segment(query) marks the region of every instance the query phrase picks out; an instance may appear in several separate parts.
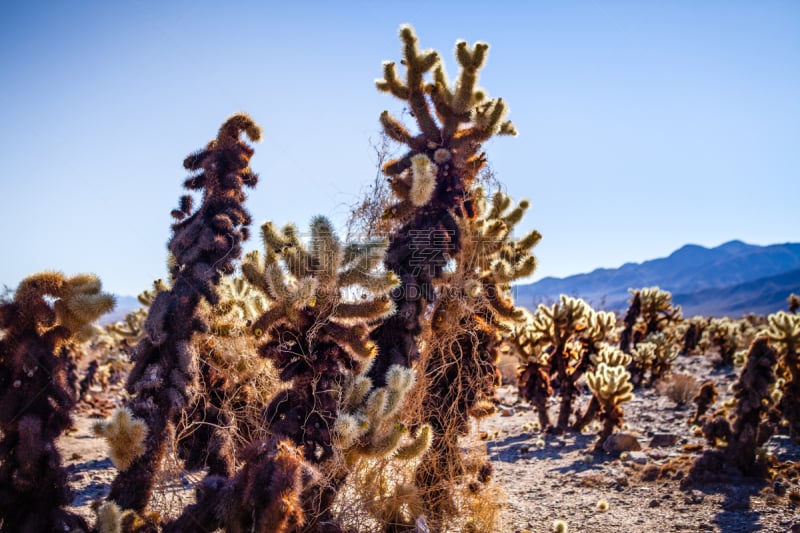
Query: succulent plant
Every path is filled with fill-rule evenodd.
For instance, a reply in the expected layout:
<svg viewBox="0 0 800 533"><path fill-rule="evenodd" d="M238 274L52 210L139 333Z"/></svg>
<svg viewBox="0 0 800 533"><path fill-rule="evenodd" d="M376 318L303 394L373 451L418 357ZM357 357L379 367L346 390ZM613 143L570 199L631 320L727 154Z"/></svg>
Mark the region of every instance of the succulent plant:
<svg viewBox="0 0 800 533"><path fill-rule="evenodd" d="M779 363L777 367L778 376L782 381L780 401L778 407L784 418L788 421L790 434L795 441L800 442L800 355L797 350L800 345L800 315L780 312L768 316L768 327L766 334L770 341L777 349L779 356Z"/></svg>
<svg viewBox="0 0 800 533"><path fill-rule="evenodd" d="M600 450L607 439L616 427L621 427L624 414L621 404L632 399L633 385L629 382L630 374L626 368L630 360L629 356L617 348L605 346L594 360L598 361L594 369L587 372L586 376L588 385L599 404L598 418L602 420L603 424L595 450Z"/></svg>
<svg viewBox="0 0 800 533"><path fill-rule="evenodd" d="M401 284L391 295L398 312L381 324L371 336L378 346L378 356L369 374L376 386L381 386L389 366L396 364L408 367L419 357L417 338L422 331L421 319L425 306L436 301L434 280L441 278L447 263L456 257L462 247L462 235L457 219L474 217L474 210L469 195L470 188L486 161L480 145L494 135L515 134L514 126L504 118L508 110L503 99L488 97L485 91L477 87L479 72L486 60L488 45L478 42L472 47L461 40L456 46L456 56L461 68L456 81L450 84L438 53L432 50L419 50L417 37L412 27L404 24L399 31L403 45L403 64L406 68L405 79L400 79L395 62L384 62L384 78L377 81L378 89L408 103L420 132L414 134L386 110L379 118L384 130L390 138L406 146L408 150L401 158L387 162L382 169L389 179L396 201L383 215L396 221L384 262L386 269L396 273Z"/></svg>
<svg viewBox="0 0 800 533"><path fill-rule="evenodd" d="M66 471L61 465L61 458L55 443L57 437L71 424L70 411L76 402L75 384L69 381L69 344L92 334L91 322L114 307L114 298L101 292L100 280L92 274L82 274L69 278L58 272L44 272L27 277L20 283L12 300L0 304L0 436L0 518L0 532L89 530L83 518L63 509L71 501Z"/></svg>
<svg viewBox="0 0 800 533"><path fill-rule="evenodd" d="M194 211L192 195L181 197L179 208L171 212L176 221L172 226L173 234L169 243L171 288L158 293L151 304L145 326L146 335L131 352L134 363L126 388L132 396L128 406L135 419L143 421L148 429L143 453L118 475L112 484L109 497L122 508L143 512L152 492L154 477L159 469L169 436L183 411L191 402L197 377L198 357L193 341L195 334L208 331L208 325L198 313L202 299L213 305L220 300L215 289L222 275L233 273L235 260L242 254L241 243L248 237L251 218L243 206L246 197L243 188L256 186L258 179L248 166L254 150L239 138L243 131L253 141L260 140L260 129L247 115L237 114L224 121L216 138L202 150L186 158L183 166L188 170L197 172L183 182L188 190L203 190L202 204ZM218 460L229 465L232 459L224 456L224 450L219 450Z"/></svg>

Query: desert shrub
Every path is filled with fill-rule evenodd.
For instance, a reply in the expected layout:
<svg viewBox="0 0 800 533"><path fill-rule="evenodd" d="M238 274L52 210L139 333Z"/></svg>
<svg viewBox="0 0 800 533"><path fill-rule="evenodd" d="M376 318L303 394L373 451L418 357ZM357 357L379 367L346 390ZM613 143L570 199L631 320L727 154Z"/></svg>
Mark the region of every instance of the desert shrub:
<svg viewBox="0 0 800 533"><path fill-rule="evenodd" d="M690 402L696 396L700 389L700 385L696 377L690 374L680 373L674 373L659 381L656 386L657 391L671 400L677 406L683 406Z"/></svg>

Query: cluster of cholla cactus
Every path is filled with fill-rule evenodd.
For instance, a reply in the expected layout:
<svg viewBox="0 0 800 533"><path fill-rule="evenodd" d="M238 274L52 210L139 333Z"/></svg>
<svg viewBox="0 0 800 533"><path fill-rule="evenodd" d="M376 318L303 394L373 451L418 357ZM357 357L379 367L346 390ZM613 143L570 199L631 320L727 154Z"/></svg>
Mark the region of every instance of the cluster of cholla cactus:
<svg viewBox="0 0 800 533"><path fill-rule="evenodd" d="M89 531L83 518L63 509L71 500L67 482L67 472L61 465L61 459L55 443L57 437L71 424L70 410L76 402L75 387L69 376L70 344L91 334L93 321L113 308L114 298L101 292L101 282L92 274L83 274L68 278L57 272L46 272L30 276L21 282L11 301L0 304L0 446L0 518L0 532L64 531Z"/></svg>
<svg viewBox="0 0 800 533"><path fill-rule="evenodd" d="M795 441L800 442L800 355L797 350L800 346L800 315L781 312L768 316L768 329L765 333L778 352L779 360L776 370L779 379L782 383L779 394L778 408L784 418L788 423L790 434Z"/></svg>
<svg viewBox="0 0 800 533"><path fill-rule="evenodd" d="M673 345L675 332L668 327L678 324L682 319L681 308L673 305L671 293L655 287L638 289L630 289L632 296L629 307L623 320L624 326L620 336L619 348L633 356L631 371L634 385L638 386L645 382L645 374L649 375L646 382L652 384L670 370L672 361L678 352L671 349L665 352L667 345ZM635 348L642 342L648 342L657 346L647 346L637 352ZM659 345L664 348L658 353L654 352ZM654 335L659 333L665 335L664 339Z"/></svg>
<svg viewBox="0 0 800 533"><path fill-rule="evenodd" d="M631 381L636 387L644 384L651 385L658 379L665 375L672 368L672 363L678 355L678 348L665 333L658 331L648 335L631 349Z"/></svg>
<svg viewBox="0 0 800 533"><path fill-rule="evenodd" d="M247 238L251 218L243 206L245 198L243 188L255 186L258 179L248 166L253 150L239 138L243 131L253 142L260 139L260 129L248 116L239 114L231 117L222 125L216 138L202 150L185 158L184 168L197 172L184 181L186 189L203 191L202 204L194 211L192 195L182 196L179 208L173 211L173 235L169 243L171 288L158 293L151 305L145 325L146 335L132 351L133 366L126 387L132 396L128 406L134 420L143 421L147 428L141 455L133 459L112 483L110 499L123 509L142 512L147 504L170 436L176 423L192 400L198 372L198 355L193 341L196 334L208 331L208 324L198 312L203 298L212 305L218 301L216 287L222 275L234 272L234 262L241 254L241 242ZM208 449L209 462L230 471L233 465L228 449ZM110 442L118 436L106 434Z"/></svg>
<svg viewBox="0 0 800 533"><path fill-rule="evenodd" d="M384 387L375 388L365 373L375 356L375 343L368 337L375 324L395 312L387 293L397 285L396 275L377 269L383 258L384 243L377 242L341 244L327 220L319 216L312 222L309 246L304 244L291 224L279 231L270 223L263 224L264 256L254 252L247 256L241 268L248 282L264 296L268 307L251 325L256 336L262 339L257 353L272 363L287 386L278 391L263 413L269 437L253 443L244 453L244 465L233 477L209 476L198 490L198 501L166 529L180 532L191 524L210 530L221 527L237 530L290 531L302 527L310 531L339 531L330 508L348 473L347 463L363 456L382 456L394 454L407 458L424 451L430 439L430 428L421 428L410 442L402 443L408 431L399 419L400 407L414 380L412 370L395 365L388 369ZM239 501L230 509L212 512L214 501ZM279 510L284 508L284 519L274 521Z"/></svg>
<svg viewBox="0 0 800 533"><path fill-rule="evenodd" d="M631 363L631 356L614 347L606 345L602 347L599 353L592 355L593 369L586 373L587 383L599 407L597 411L597 418L602 421L602 428L594 450L600 450L607 439L615 429L622 426L624 413L620 405L632 399L633 385L630 381L630 374L626 367Z"/></svg>
<svg viewBox="0 0 800 533"><path fill-rule="evenodd" d="M583 300L562 295L559 302L550 306L540 305L527 322L516 330L513 337L523 364L520 370L520 395L536 407L543 429L561 433L569 429L574 410L573 401L580 395L579 380L592 365L592 356L599 353L604 344L612 336L615 326L615 314L603 311L596 312ZM551 425L547 411L547 398L553 386L557 386L560 399L560 405L556 425ZM577 418L575 428L580 430L591 417L580 416L575 412ZM599 406L595 402L593 410Z"/></svg>
<svg viewBox="0 0 800 533"><path fill-rule="evenodd" d="M490 462L461 460L458 439L469 432L469 420L492 412L499 351L528 316L513 305L510 283L530 275L537 264L531 250L541 238L535 230L516 240L511 236L529 205L497 192L490 200L475 181L487 162L481 145L495 135L516 135L503 99L489 97L477 84L489 45L457 42L458 77L449 81L438 52L419 49L412 27L402 26L404 77L387 61L377 87L408 104L419 131L413 133L386 111L379 119L387 136L408 148L405 155L384 165L394 200L382 216L390 242L341 243L326 218L314 218L307 246L292 225L279 230L269 223L261 226L265 253L250 253L241 264L242 277L233 277L252 219L244 207L245 190L259 181L248 165L254 151L240 136L259 141L260 129L247 115L236 114L223 123L216 138L183 162L192 173L183 186L203 194L198 208L191 194L181 196L169 244L169 279L139 299L145 307L104 330L98 342L116 346L131 357L126 405L93 429L109 442L111 460L119 471L106 502L98 508L97 531L107 532L194 531L342 532L333 510L335 498L353 471L378 480L366 465L411 461L412 484L381 484L381 493L395 503L374 506L374 516L388 532L424 527L423 512L435 529L444 523L450 488L475 473L465 484L476 495L491 476ZM46 274L24 280L14 300L0 307L0 425L2 531L89 530L83 520L62 510L70 495L53 441L69 422L69 410L76 400L67 349L68 339L89 336L88 324L111 305L94 277ZM147 508L163 458L173 448L188 469L206 469L207 475L196 487L196 502L167 521ZM594 313L584 318L589 332L560 345L561 363L553 356L547 382L554 376L569 404L577 382L613 325L613 315ZM600 399L600 412L616 416ZM414 412L403 410L412 395Z"/></svg>
<svg viewBox="0 0 800 533"><path fill-rule="evenodd" d="M763 454L758 453L759 448L767 441L774 432L775 428L769 415L774 403L771 392L776 378L774 369L777 361L776 351L770 346L767 338L762 336L756 339L750 347L745 365L734 387L734 412L731 419L727 416L724 410L707 417L703 426L703 432L708 442L714 447L725 445L722 449L707 450L695 463L690 474L690 479L699 481L718 477L726 464L737 468L742 474L762 476L766 474L768 465ZM706 394L713 397L711 391Z"/></svg>

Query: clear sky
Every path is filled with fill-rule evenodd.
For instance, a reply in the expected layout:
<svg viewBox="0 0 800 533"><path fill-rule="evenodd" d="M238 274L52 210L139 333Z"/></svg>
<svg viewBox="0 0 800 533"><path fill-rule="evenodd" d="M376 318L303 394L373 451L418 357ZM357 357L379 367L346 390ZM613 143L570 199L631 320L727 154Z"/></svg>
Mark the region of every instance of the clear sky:
<svg viewBox="0 0 800 533"><path fill-rule="evenodd" d="M545 237L536 250L541 265L533 278L567 275L662 256L689 242L712 247L734 238L761 245L800 239L800 2L754 1L575 2L495 1L226 2L182 1L76 2L7 2L0 16L0 282L13 287L26 275L43 269L99 273L107 290L134 295L165 274L165 245L184 176L182 159L212 138L223 119L237 111L249 112L266 132L251 163L262 182L249 196L248 207L258 224L266 219L305 226L314 214L325 214L342 228L349 206L375 176L376 164L369 140L378 138L380 111L401 109L395 100L373 88L383 60L400 60L399 25L412 23L423 47L439 49L452 76L457 70L452 52L457 39L486 41L492 46L480 85L508 102L520 136L495 139L485 146L493 168L513 198L528 198L533 204L522 226L539 229Z"/></svg>

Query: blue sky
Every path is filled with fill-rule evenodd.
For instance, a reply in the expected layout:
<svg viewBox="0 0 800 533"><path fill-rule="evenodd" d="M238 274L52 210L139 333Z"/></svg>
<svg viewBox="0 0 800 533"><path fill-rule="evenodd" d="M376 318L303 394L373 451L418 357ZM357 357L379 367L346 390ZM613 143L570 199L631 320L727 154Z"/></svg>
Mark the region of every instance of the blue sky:
<svg viewBox="0 0 800 533"><path fill-rule="evenodd" d="M388 1L384 2L89 2L28 2L5 5L0 20L0 199L0 284L15 286L26 274L45 269L99 273L109 291L135 295L164 274L171 211L182 192L182 158L205 145L228 114L248 111L266 132L251 164L262 180L247 204L256 221L295 222L303 228L315 213L327 215L342 228L350 205L376 174L376 162L369 141L379 136L378 115L385 109L401 111L398 102L373 88L384 60L400 60L399 25L412 23L423 47L439 49L452 76L457 71L452 52L457 39L488 41L492 48L480 84L509 103L520 137L495 139L485 146L493 168L513 198L528 198L532 205L521 229L538 228L545 237L536 250L541 265L533 278L567 275L662 256L688 242L712 247L734 238L759 245L798 240L800 193L800 3L767 1L557 2Z"/></svg>

